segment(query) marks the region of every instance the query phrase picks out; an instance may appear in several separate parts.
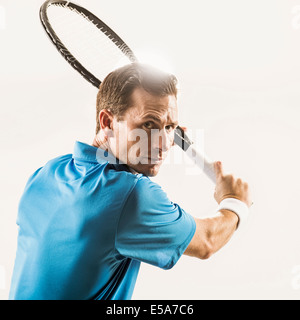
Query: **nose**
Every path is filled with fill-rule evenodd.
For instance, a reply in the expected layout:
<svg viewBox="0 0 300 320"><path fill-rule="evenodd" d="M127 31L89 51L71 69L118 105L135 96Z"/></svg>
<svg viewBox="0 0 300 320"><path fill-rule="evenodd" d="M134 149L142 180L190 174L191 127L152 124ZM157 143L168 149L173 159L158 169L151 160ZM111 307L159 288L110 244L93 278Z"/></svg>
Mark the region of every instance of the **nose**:
<svg viewBox="0 0 300 320"><path fill-rule="evenodd" d="M171 148L173 144L173 140L172 135L171 135L165 130L163 130L163 132L162 136L160 140L160 148L162 152L167 152Z"/></svg>
<svg viewBox="0 0 300 320"><path fill-rule="evenodd" d="M152 147L152 151L153 149L158 151L160 156L162 155L162 153L169 151L173 144L173 140L174 140L170 134L165 130L160 130L159 132L155 132L152 136L151 143Z"/></svg>

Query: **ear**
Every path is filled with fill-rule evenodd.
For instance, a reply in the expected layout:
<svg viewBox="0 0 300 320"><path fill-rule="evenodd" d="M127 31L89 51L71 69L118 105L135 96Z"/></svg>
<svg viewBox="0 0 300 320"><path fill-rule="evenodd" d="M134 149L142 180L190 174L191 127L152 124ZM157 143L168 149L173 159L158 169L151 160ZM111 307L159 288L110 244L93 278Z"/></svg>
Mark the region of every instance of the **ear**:
<svg viewBox="0 0 300 320"><path fill-rule="evenodd" d="M113 121L114 117L111 112L105 109L102 109L99 114L99 121L101 130L106 131L114 130L113 129Z"/></svg>

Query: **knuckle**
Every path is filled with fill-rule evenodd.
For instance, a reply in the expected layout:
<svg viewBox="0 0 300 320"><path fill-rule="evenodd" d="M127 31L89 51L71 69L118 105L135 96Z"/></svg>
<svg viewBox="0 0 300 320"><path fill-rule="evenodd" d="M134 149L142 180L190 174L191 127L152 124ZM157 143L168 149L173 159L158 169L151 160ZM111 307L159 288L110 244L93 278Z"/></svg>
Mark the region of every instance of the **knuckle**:
<svg viewBox="0 0 300 320"><path fill-rule="evenodd" d="M242 179L240 178L239 177L236 181L236 182L238 185L242 185L243 183Z"/></svg>
<svg viewBox="0 0 300 320"><path fill-rule="evenodd" d="M235 179L233 175L229 174L230 175L226 175L224 178L224 180L230 183L233 183Z"/></svg>

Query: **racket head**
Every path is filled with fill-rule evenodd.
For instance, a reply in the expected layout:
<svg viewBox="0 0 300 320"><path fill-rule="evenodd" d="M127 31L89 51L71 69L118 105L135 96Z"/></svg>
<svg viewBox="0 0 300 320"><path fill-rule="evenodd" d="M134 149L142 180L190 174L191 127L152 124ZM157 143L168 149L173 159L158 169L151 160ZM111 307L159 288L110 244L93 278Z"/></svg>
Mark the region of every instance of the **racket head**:
<svg viewBox="0 0 300 320"><path fill-rule="evenodd" d="M103 21L86 9L74 3L68 1L48 0L40 7L40 20L45 30L51 41L67 62L89 82L97 88L98 88L106 75L122 64L137 62L137 58L127 44L108 26Z"/></svg>

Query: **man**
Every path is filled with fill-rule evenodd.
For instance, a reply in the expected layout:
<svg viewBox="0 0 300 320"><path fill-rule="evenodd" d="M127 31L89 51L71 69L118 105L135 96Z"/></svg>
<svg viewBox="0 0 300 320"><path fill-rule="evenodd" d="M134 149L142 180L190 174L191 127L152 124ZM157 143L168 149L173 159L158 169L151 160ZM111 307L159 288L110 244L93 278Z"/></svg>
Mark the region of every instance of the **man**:
<svg viewBox="0 0 300 320"><path fill-rule="evenodd" d="M165 269L171 269L183 254L206 259L221 248L230 238L238 226L249 203L248 185L232 176L224 175L221 163L215 163L217 182L214 198L220 204L227 200L232 202L220 206L218 214L208 219L193 218L178 205L170 201L162 189L148 177L156 176L174 141L174 130L178 124L176 78L140 64L135 63L121 68L108 75L100 87L97 99L97 128L93 146L76 142L73 154L62 156L50 161L30 177L20 202L18 218L19 232L16 258L9 299L131 299L141 261Z"/></svg>

